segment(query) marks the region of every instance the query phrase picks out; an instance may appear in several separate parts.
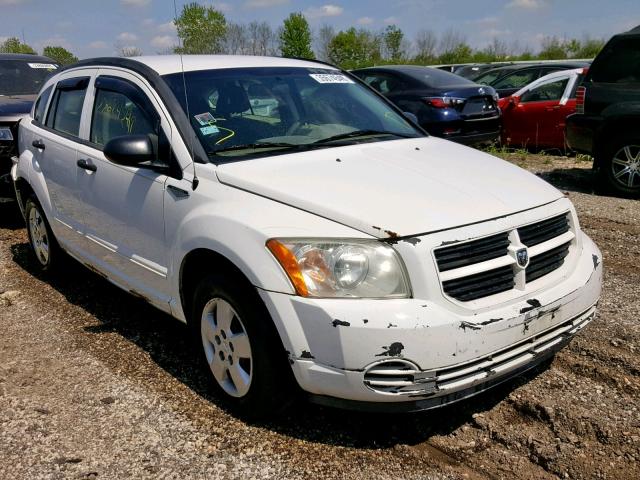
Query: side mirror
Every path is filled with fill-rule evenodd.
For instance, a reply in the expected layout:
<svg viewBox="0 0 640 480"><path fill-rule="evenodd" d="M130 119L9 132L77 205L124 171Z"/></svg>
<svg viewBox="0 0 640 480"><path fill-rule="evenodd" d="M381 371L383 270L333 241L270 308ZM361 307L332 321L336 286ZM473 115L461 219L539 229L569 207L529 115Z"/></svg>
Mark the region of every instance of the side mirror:
<svg viewBox="0 0 640 480"><path fill-rule="evenodd" d="M148 135L129 135L112 138L104 147L103 152L106 158L117 164L128 166L137 166L142 163L149 162L153 162L155 158L153 143Z"/></svg>
<svg viewBox="0 0 640 480"><path fill-rule="evenodd" d="M416 115L410 112L405 111L403 114L405 117L415 124L418 125L418 119Z"/></svg>

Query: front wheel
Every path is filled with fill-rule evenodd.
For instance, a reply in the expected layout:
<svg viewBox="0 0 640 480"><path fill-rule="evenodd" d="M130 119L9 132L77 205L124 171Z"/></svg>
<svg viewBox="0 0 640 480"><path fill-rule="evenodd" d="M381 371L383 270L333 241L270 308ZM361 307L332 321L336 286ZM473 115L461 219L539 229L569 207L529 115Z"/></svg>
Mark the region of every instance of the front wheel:
<svg viewBox="0 0 640 480"><path fill-rule="evenodd" d="M261 418L278 413L291 403L291 369L270 316L251 285L232 277L212 275L200 282L195 292L193 314L191 324L196 342L200 344L201 357L211 374L215 388L226 405L241 415L250 418Z"/></svg>
<svg viewBox="0 0 640 480"><path fill-rule="evenodd" d="M599 186L603 191L627 197L640 197L640 138L621 138L612 142L610 147L606 149L599 168L598 175Z"/></svg>

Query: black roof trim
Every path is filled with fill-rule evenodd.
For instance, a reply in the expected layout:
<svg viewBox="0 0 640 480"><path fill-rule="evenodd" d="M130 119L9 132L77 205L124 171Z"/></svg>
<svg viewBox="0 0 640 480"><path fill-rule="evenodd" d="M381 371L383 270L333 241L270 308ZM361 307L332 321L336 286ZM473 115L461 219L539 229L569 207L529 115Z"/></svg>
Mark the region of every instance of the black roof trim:
<svg viewBox="0 0 640 480"><path fill-rule="evenodd" d="M156 71L144 63L133 60L129 58L111 57L102 57L83 60L64 68L60 71L66 71L72 69L88 67L117 67L132 71L140 75L147 80L160 96L168 110L177 128L180 135L188 149L193 151L193 161L197 163L209 163L207 155L190 124L189 120L180 103L168 85Z"/></svg>
<svg viewBox="0 0 640 480"><path fill-rule="evenodd" d="M59 64L50 58L44 56L28 54L1 53L0 54L0 60L15 60L36 62L43 63L51 63L57 65Z"/></svg>

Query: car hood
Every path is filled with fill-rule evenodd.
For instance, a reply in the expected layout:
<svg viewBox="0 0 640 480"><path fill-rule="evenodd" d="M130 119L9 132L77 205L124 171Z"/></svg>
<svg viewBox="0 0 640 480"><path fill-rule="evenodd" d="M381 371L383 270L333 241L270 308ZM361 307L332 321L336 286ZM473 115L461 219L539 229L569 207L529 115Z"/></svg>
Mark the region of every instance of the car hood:
<svg viewBox="0 0 640 480"><path fill-rule="evenodd" d="M14 117L18 115L23 115L29 113L35 100L38 95L16 95L14 96L0 96L0 117L11 116L9 117Z"/></svg>
<svg viewBox="0 0 640 480"><path fill-rule="evenodd" d="M409 236L457 227L520 212L557 200L563 196L558 190L529 172L488 154L441 139L430 137L424 138L389 141L330 148L308 152L222 164L216 170L221 182L318 215L380 238Z"/></svg>

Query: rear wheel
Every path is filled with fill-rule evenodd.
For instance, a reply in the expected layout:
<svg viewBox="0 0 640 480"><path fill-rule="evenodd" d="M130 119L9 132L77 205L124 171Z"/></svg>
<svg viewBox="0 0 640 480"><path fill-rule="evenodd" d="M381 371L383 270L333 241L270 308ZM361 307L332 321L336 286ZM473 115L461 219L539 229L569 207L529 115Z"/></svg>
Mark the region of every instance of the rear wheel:
<svg viewBox="0 0 640 480"><path fill-rule="evenodd" d="M57 265L60 260L61 251L53 234L40 205L34 196L30 196L25 203L25 214L27 230L30 245L39 266L44 271L50 271Z"/></svg>
<svg viewBox="0 0 640 480"><path fill-rule="evenodd" d="M613 141L605 151L598 169L598 178L600 189L607 193L611 193L627 197L640 197L640 138L628 137L624 137Z"/></svg>
<svg viewBox="0 0 640 480"><path fill-rule="evenodd" d="M201 356L213 378L214 387L225 404L237 413L248 418L260 418L278 413L291 403L292 381L291 369L270 316L251 285L236 278L214 275L202 279L195 291L191 327L196 341L200 346Z"/></svg>

